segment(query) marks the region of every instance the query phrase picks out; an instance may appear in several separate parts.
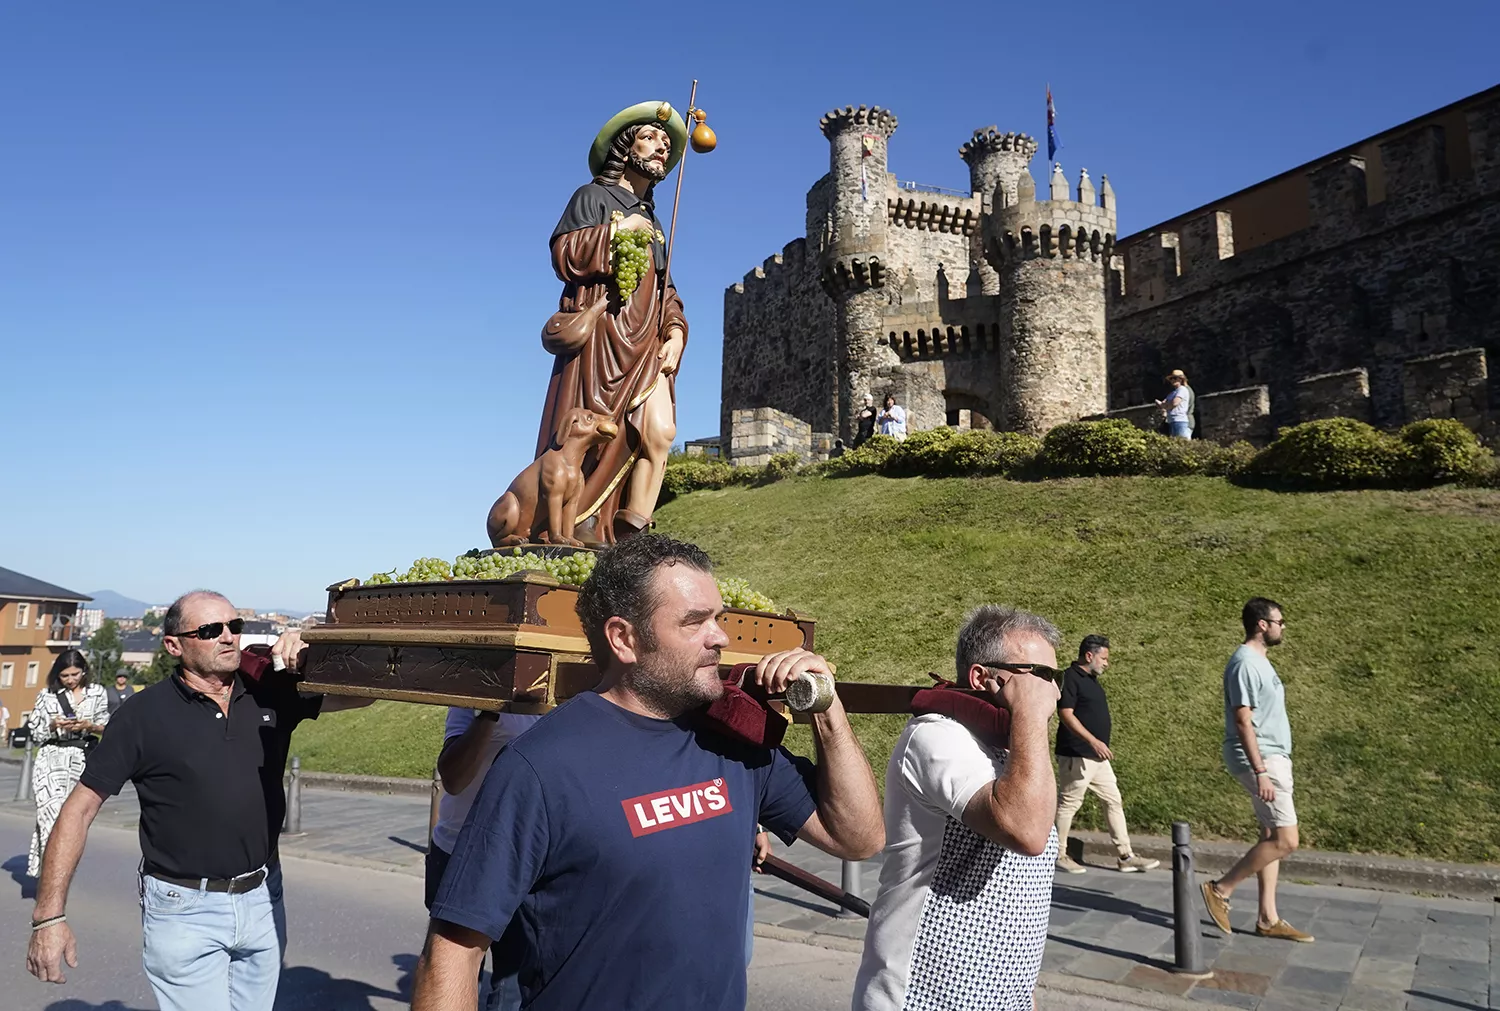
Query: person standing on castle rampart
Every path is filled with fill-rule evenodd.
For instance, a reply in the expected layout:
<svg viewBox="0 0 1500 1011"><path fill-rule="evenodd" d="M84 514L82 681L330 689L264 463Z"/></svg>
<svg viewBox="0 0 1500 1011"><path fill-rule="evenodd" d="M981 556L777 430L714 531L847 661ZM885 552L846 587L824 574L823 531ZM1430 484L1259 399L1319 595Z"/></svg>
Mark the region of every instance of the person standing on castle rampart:
<svg viewBox="0 0 1500 1011"><path fill-rule="evenodd" d="M564 284L559 311L544 330L544 346L557 356L548 387L536 449L539 457L551 446L561 418L571 409L584 408L617 422L623 435L590 452L575 537L592 544L608 543L649 526L675 433L675 379L688 334L681 301L666 271L665 238L655 213L654 188L677 164L686 148L687 130L681 117L665 102L645 102L616 114L597 135L588 158L594 180L575 191L553 234L550 249L555 272ZM621 304L612 262L612 243L619 231L648 231L652 236L650 252L634 293Z"/></svg>
<svg viewBox="0 0 1500 1011"><path fill-rule="evenodd" d="M1280 604L1260 596L1247 601L1241 613L1246 639L1228 662L1223 675L1225 729L1223 759L1227 768L1249 793L1261 830L1261 839L1220 880L1204 882L1200 887L1211 919L1225 935L1231 934L1228 900L1238 885L1254 873L1259 882L1259 911L1255 931L1260 936L1309 943L1315 938L1294 928L1280 917L1275 903L1280 861L1295 851L1299 844L1298 822L1293 800L1292 741L1282 682L1267 658L1268 649L1281 644L1286 624Z"/></svg>
<svg viewBox="0 0 1500 1011"><path fill-rule="evenodd" d="M1077 660L1064 671L1058 708L1060 720L1055 749L1057 760L1059 795L1056 822L1058 837L1058 869L1068 873L1085 873L1085 868L1067 854L1067 842L1073 819L1089 791L1094 792L1103 806L1112 841L1117 851L1117 869L1125 873L1149 871L1159 866L1159 861L1134 855L1130 842L1122 799L1112 764L1113 753L1110 747L1112 724L1107 698L1098 677L1109 667L1109 639L1102 635L1088 635L1081 642Z"/></svg>
<svg viewBox="0 0 1500 1011"><path fill-rule="evenodd" d="M852 447L857 448L873 437L878 413L874 406L873 394L865 393L863 407L857 417L857 433Z"/></svg>
<svg viewBox="0 0 1500 1011"><path fill-rule="evenodd" d="M1186 375L1180 370L1173 370L1165 379L1172 389L1165 400L1159 400L1155 403L1164 409L1170 436L1174 438L1193 439L1193 422L1194 394L1188 385Z"/></svg>
<svg viewBox="0 0 1500 1011"><path fill-rule="evenodd" d="M887 394L884 401L884 407L878 418L880 434L890 436L903 441L907 434L907 421L905 409L897 404L895 394Z"/></svg>

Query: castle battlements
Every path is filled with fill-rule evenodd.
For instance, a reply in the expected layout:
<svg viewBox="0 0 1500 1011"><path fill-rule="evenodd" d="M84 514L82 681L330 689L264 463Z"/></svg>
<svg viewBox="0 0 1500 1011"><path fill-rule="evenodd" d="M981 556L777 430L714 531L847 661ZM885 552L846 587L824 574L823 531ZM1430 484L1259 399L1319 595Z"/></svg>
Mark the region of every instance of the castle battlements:
<svg viewBox="0 0 1500 1011"><path fill-rule="evenodd" d="M1453 135L1442 124L1427 122L1367 146L1368 154L1343 151L1301 171L1306 206L1280 209L1280 215L1298 226L1237 251L1233 210L1215 206L1173 223L1129 236L1118 244L1126 267L1115 303L1120 312L1135 312L1324 255L1349 258L1361 242L1369 242L1394 231L1445 229L1454 248L1467 246L1465 230L1473 224L1461 218L1444 223L1452 211L1500 195L1500 101L1500 96L1466 110L1463 131ZM1254 231L1261 223L1247 220L1241 231Z"/></svg>
<svg viewBox="0 0 1500 1011"><path fill-rule="evenodd" d="M1061 167L1056 166L1049 182L1050 200L1038 201L1035 197L1035 183L1027 170L1018 177L1014 199L994 208L987 217L986 252L997 264L1040 257L1069 259L1108 260L1114 248L1116 220L1114 194L1106 176L1101 178L1101 188L1097 193L1085 169L1081 171L1077 188L1071 195Z"/></svg>
<svg viewBox="0 0 1500 1011"><path fill-rule="evenodd" d="M982 217L981 201L976 198L947 197L928 199L916 197L894 196L887 199L887 213L889 222L909 228L968 235L973 234L980 228Z"/></svg>
<svg viewBox="0 0 1500 1011"><path fill-rule="evenodd" d="M897 130L898 119L894 113L879 106L861 106L849 106L832 110L821 117L820 128L824 136L831 139L835 134L852 129L857 129L863 132L877 132L888 138Z"/></svg>

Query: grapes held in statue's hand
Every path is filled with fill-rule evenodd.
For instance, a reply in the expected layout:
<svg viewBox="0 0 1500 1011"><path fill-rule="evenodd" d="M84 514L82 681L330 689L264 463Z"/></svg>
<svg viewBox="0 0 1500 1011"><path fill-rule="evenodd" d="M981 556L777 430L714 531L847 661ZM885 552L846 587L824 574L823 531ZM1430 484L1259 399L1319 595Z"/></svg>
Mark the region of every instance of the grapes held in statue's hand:
<svg viewBox="0 0 1500 1011"><path fill-rule="evenodd" d="M628 301L638 287L641 278L645 276L649 265L650 249L653 233L648 230L618 230L611 241L611 256L616 288L622 302Z"/></svg>

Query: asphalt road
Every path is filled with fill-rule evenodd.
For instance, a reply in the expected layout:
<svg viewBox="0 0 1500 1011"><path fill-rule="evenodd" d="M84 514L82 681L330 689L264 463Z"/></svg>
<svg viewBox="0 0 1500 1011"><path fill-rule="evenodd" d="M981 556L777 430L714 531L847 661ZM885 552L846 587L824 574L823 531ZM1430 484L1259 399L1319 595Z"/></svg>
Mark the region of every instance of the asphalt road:
<svg viewBox="0 0 1500 1011"><path fill-rule="evenodd" d="M289 858L284 859L290 942L276 1008L281 1011L388 1011L408 1006L411 976L427 920L421 904L421 880L411 875ZM12 939L0 948L0 1007L17 1011L150 1011L156 1007L140 964L140 922L134 871L140 855L134 833L99 826L92 833L70 895L68 916L78 938L80 963L63 985L41 984L25 971L26 926L32 907L30 890L23 887L30 823L10 812L0 812L0 853L11 880L0 879L0 922ZM758 937L750 979L751 1011L847 1011L857 955Z"/></svg>

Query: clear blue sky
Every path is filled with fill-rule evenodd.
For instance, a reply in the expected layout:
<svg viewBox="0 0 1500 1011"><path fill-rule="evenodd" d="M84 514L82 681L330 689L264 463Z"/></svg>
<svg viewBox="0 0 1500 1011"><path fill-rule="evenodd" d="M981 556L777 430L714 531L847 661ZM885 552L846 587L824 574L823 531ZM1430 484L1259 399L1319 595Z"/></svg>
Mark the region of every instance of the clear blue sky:
<svg viewBox="0 0 1500 1011"><path fill-rule="evenodd" d="M0 6L0 355L6 440L0 508L0 564L83 591L106 587L153 602L207 584L250 606L320 607L326 583L481 544L487 506L528 458L549 364L537 335L558 294L545 243L568 194L587 179L586 150L601 123L625 104L665 98L682 108L694 75L721 147L689 159L674 272L693 327L679 390L679 437L716 433L723 290L801 231L805 191L828 165L817 117L836 104L883 104L901 117L890 160L899 177L961 188L968 179L956 147L984 124L1043 135L1045 84L1054 88L1066 169L1109 173L1126 234L1497 82L1500 5L1491 0L1420 9L1388 2L941 4L592 5L322 1L318 3L52 2Z"/></svg>

